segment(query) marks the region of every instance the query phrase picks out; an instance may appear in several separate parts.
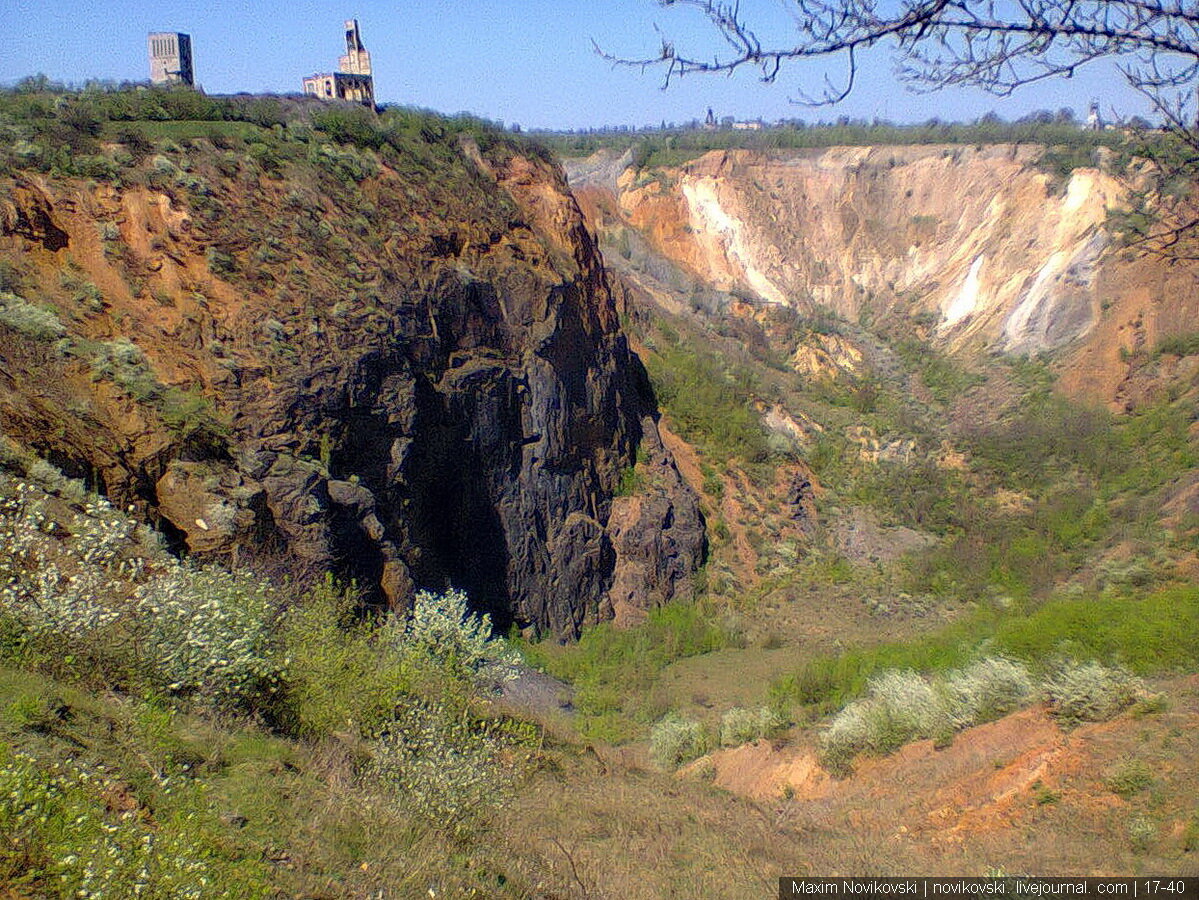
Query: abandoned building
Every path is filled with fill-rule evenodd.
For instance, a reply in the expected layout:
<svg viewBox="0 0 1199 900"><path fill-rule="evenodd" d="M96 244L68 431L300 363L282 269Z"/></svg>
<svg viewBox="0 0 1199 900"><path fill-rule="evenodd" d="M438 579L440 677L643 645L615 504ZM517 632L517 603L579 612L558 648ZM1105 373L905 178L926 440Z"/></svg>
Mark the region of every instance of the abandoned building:
<svg viewBox="0 0 1199 900"><path fill-rule="evenodd" d="M307 95L328 99L356 102L374 106L373 80L370 57L361 40L358 21L354 19L345 21L346 54L340 57L339 71L312 75L303 79L303 91Z"/></svg>
<svg viewBox="0 0 1199 900"><path fill-rule="evenodd" d="M190 35L176 32L157 32L148 34L148 46L151 82L156 85L179 85L194 86L194 78L192 48Z"/></svg>

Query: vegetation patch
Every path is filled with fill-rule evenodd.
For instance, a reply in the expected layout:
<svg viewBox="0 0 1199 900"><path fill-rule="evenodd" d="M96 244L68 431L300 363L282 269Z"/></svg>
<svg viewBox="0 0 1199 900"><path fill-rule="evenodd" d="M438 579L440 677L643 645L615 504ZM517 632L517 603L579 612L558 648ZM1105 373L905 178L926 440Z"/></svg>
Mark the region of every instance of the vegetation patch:
<svg viewBox="0 0 1199 900"><path fill-rule="evenodd" d="M831 713L864 694L871 679L889 669L936 673L965 667L981 647L1044 666L1064 656L1105 661L1141 675L1190 671L1199 666L1199 588L1189 586L1164 589L1143 597L1058 597L1025 612L982 609L960 622L919 640L849 651L808 661L793 674L777 679L770 688L773 702L783 708L794 702L822 713Z"/></svg>
<svg viewBox="0 0 1199 900"><path fill-rule="evenodd" d="M63 336L67 330L55 311L49 308L29 303L15 294L5 291L0 291L0 324L32 339L42 341L52 341Z"/></svg>
<svg viewBox="0 0 1199 900"><path fill-rule="evenodd" d="M669 771L677 768L681 764L703 755L709 747L708 735L700 722L684 718L672 713L654 725L650 732L650 756L654 763L661 769Z"/></svg>
<svg viewBox="0 0 1199 900"><path fill-rule="evenodd" d="M676 603L651 611L645 623L620 630L608 623L589 628L573 646L558 646L543 642L524 646L524 655L533 663L575 686L574 704L578 714L578 729L587 738L623 742L643 733L648 724L664 712L655 702L650 690L658 673L673 661L718 650L738 642L738 635L719 624L715 610L702 604Z"/></svg>

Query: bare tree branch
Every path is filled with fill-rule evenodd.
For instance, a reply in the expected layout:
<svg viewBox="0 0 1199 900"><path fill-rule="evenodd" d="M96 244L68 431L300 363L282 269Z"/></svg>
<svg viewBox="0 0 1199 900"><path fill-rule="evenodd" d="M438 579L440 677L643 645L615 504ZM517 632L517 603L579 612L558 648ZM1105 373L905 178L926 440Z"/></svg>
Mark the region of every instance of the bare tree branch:
<svg viewBox="0 0 1199 900"><path fill-rule="evenodd" d="M825 71L816 94L798 91L796 101L811 105L834 104L846 98L855 86L861 52L880 45L889 46L897 54L897 76L918 92L953 86L976 87L1001 97L1043 80L1070 76L1100 60L1115 60L1126 81L1145 96L1163 120L1171 154L1157 160L1146 176L1159 187L1143 189L1157 217L1156 228L1143 226L1153 217L1144 212L1130 244L1177 258L1199 258L1199 191L1199 21L1199 0L897 0L782 0L791 14L791 27L780 34L765 34L753 28L736 0L657 0L663 8L685 7L702 14L730 53L703 59L662 35L658 55L634 60L596 47L612 64L661 70L665 89L677 78L695 74L731 74L744 69L756 70L762 82L773 83L793 64L818 61L835 68Z"/></svg>
<svg viewBox="0 0 1199 900"><path fill-rule="evenodd" d="M1151 0L903 0L893 14L884 14L879 0L786 0L794 22L790 32L764 39L742 15L740 3L717 0L658 0L662 7L688 7L703 14L732 55L703 58L691 54L663 36L657 56L633 59L600 49L601 56L618 65L661 68L665 87L677 78L697 73L731 73L744 68L756 69L762 81L774 82L790 62L843 57L847 79L841 88L830 81L824 93L810 100L824 104L845 96L852 87L857 52L884 43L893 45L901 60L900 75L907 81L924 89L954 85L974 86L1005 96L1021 86L1051 77L1069 77L1085 65L1106 57L1138 58L1142 64L1124 69L1132 86L1145 90L1194 83L1199 66L1199 4Z"/></svg>

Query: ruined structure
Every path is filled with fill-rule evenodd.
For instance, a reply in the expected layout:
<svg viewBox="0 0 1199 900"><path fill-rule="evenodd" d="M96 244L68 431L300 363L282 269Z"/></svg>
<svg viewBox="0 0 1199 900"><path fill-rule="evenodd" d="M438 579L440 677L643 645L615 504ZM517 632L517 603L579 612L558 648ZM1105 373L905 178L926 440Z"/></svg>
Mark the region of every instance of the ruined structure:
<svg viewBox="0 0 1199 900"><path fill-rule="evenodd" d="M373 82L370 55L362 43L357 19L345 21L346 53L340 57L338 72L316 74L303 79L304 94L321 98L357 102L373 106L374 102Z"/></svg>
<svg viewBox="0 0 1199 900"><path fill-rule="evenodd" d="M194 86L194 78L192 49L190 35L184 33L168 32L155 32L148 35L148 48L151 82L156 85L179 85Z"/></svg>

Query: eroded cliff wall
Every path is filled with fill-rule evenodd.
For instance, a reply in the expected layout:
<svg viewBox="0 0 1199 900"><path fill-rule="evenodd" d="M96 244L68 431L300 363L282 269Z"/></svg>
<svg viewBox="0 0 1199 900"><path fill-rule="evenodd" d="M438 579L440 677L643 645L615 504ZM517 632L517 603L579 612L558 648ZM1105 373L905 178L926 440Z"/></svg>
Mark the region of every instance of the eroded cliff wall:
<svg viewBox="0 0 1199 900"><path fill-rule="evenodd" d="M1055 178L1036 164L1044 149L1033 145L852 147L790 152L714 151L682 167L649 171L626 168L628 160L594 158L568 163L573 185L596 202L585 204L602 219L600 195L607 195L620 225L636 229L657 251L717 288L807 310L822 306L851 321L890 314L918 317L936 343L953 352L1064 353L1063 384L1076 391L1115 400L1127 371L1120 354L1150 347L1161 337L1190 329L1199 316L1199 270L1191 262L1172 265L1121 250L1106 226L1109 209L1120 204L1128 185L1101 170L1086 167Z"/></svg>
<svg viewBox="0 0 1199 900"><path fill-rule="evenodd" d="M483 154L470 138L430 140L420 154L385 154L307 136L297 146L263 138L276 159L199 139L129 162L118 175L98 182L26 171L0 177L0 261L6 275L0 321L0 428L76 475L85 476L120 505L132 504L192 553L250 559L300 575L332 570L402 606L418 588L461 587L504 628L513 623L565 636L614 614L614 605L650 606L684 592L704 550L698 505L656 435L655 414L643 374L622 333L598 254L559 170L544 159L494 148ZM634 511L612 495L639 448L653 472Z"/></svg>

